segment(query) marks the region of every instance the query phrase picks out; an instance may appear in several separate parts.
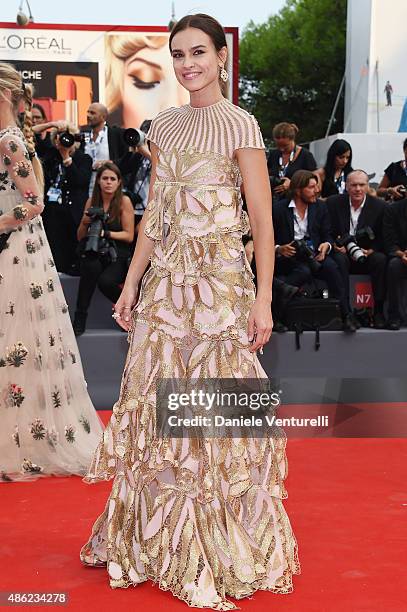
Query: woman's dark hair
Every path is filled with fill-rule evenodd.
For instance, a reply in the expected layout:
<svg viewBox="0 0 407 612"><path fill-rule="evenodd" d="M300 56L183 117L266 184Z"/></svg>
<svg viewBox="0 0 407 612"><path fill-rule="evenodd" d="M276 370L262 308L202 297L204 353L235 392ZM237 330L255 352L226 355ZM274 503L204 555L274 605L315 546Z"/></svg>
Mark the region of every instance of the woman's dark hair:
<svg viewBox="0 0 407 612"><path fill-rule="evenodd" d="M352 149L350 143L342 139L336 139L331 145L328 150L327 155L326 161L324 167L325 173L325 177L334 181L336 167L335 166L335 158L344 154L349 151L350 155L349 159L346 165L343 170L345 177L352 171Z"/></svg>
<svg viewBox="0 0 407 612"><path fill-rule="evenodd" d="M40 104L36 103L33 103L32 106L33 110L34 108L36 109L40 112L43 119L46 120L47 118L44 108Z"/></svg>
<svg viewBox="0 0 407 612"><path fill-rule="evenodd" d="M407 138L406 138L403 143L403 150L406 150L407 148Z"/></svg>
<svg viewBox="0 0 407 612"><path fill-rule="evenodd" d="M223 47L227 47L226 38L224 30L220 23L214 18L206 14L199 13L192 15L187 15L177 22L175 24L171 31L169 39L169 47L172 52L172 39L177 33L185 30L188 28L195 28L200 30L207 34L211 39L218 53Z"/></svg>
<svg viewBox="0 0 407 612"><path fill-rule="evenodd" d="M169 48L172 52L172 40L176 34L189 28L195 28L200 30L209 36L217 52L227 46L226 38L224 30L220 23L214 17L201 13L190 15L185 16L175 23L171 31L169 39ZM223 95L226 95L227 86L224 82L220 80L220 84Z"/></svg>
<svg viewBox="0 0 407 612"><path fill-rule="evenodd" d="M96 175L95 183L91 199L91 207L103 208L103 202L100 184L100 179L104 171L108 170L113 172L119 180L119 184L111 200L109 210L109 222L110 222L116 219L120 219L121 207L123 195L122 190L122 178L120 170L113 162L107 161L98 168Z"/></svg>

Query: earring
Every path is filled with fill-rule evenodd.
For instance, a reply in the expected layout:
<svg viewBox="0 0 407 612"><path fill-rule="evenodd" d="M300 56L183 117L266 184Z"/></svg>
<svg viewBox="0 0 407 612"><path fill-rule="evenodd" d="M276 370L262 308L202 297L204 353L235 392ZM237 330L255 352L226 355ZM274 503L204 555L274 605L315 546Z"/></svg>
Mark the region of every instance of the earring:
<svg viewBox="0 0 407 612"><path fill-rule="evenodd" d="M227 82L229 76L227 72L223 66L222 65L220 72L220 78L223 82Z"/></svg>

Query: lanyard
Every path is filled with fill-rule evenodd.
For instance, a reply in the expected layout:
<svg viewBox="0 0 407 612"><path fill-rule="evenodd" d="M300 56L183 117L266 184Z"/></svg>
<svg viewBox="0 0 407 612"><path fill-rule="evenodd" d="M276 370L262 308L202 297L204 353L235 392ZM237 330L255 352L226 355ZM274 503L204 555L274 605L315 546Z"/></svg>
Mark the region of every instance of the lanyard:
<svg viewBox="0 0 407 612"><path fill-rule="evenodd" d="M62 177L63 179L64 172L64 168L61 163L58 166L58 173L54 181L53 182L53 187L58 188L60 188Z"/></svg>
<svg viewBox="0 0 407 612"><path fill-rule="evenodd" d="M286 172L289 165L293 160L295 156L297 148L296 145L293 150L290 154L288 162L285 164L283 164L283 159L282 155L280 155L279 160L279 177L282 178L286 176Z"/></svg>
<svg viewBox="0 0 407 612"><path fill-rule="evenodd" d="M345 191L346 186L345 177L344 171L343 170L337 179L334 179L335 184L339 194L343 194Z"/></svg>

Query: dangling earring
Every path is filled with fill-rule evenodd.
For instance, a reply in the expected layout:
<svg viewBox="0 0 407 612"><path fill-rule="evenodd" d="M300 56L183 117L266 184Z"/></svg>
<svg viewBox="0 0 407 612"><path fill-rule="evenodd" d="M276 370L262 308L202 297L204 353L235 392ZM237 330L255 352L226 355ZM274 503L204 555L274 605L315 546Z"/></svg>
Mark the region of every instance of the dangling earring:
<svg viewBox="0 0 407 612"><path fill-rule="evenodd" d="M224 67L225 66L222 66L220 72L220 78L223 82L227 82L227 81L229 77L228 73Z"/></svg>

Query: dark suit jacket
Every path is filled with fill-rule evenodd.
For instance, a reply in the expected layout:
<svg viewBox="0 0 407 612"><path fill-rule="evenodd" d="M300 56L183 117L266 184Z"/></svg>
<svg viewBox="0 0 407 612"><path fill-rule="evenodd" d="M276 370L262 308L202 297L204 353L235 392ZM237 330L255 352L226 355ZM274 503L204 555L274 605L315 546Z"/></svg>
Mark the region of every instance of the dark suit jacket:
<svg viewBox="0 0 407 612"><path fill-rule="evenodd" d="M108 140L110 159L120 167L120 162L121 158L127 154L128 150L128 146L124 140L123 134L124 134L125 129L117 126L108 127Z"/></svg>
<svg viewBox="0 0 407 612"><path fill-rule="evenodd" d="M125 142L123 136L125 129L117 126L111 126L107 125L108 144L109 150L109 159L113 161L117 165L120 167L120 163L121 159L128 153L128 146ZM81 133L90 133L90 129L89 126L81 126Z"/></svg>
<svg viewBox="0 0 407 612"><path fill-rule="evenodd" d="M383 221L383 234L385 251L389 254L394 254L395 250L407 250L407 198L397 201L387 206L386 204Z"/></svg>
<svg viewBox="0 0 407 612"><path fill-rule="evenodd" d="M324 242L329 242L332 246L333 242L333 238L325 203L318 201L308 206L308 233L313 243L315 250L317 250L320 244ZM294 211L289 206L290 201L286 199L278 202L273 205L273 221L275 236L275 243L279 245L288 244L294 240Z"/></svg>
<svg viewBox="0 0 407 612"><path fill-rule="evenodd" d="M62 205L68 209L73 219L76 226L78 226L82 217L85 204L88 198L88 192L92 171L92 160L90 156L82 152L81 149L76 149L72 155L72 164L67 167L62 166L62 174L60 186L62 193ZM62 158L57 149L54 147L48 151L43 163L45 186L45 203L47 208L47 194L50 187L56 181L59 174L62 163ZM55 203L51 205L55 208Z"/></svg>
<svg viewBox="0 0 407 612"><path fill-rule="evenodd" d="M358 220L356 231L368 226L373 229L375 235L375 239L372 243L372 248L376 251L383 251L383 217L386 204L382 199L367 194L365 204ZM327 197L326 204L329 215L333 233L335 239L339 236L344 236L349 234L350 224L350 202L348 194L343 194Z"/></svg>

